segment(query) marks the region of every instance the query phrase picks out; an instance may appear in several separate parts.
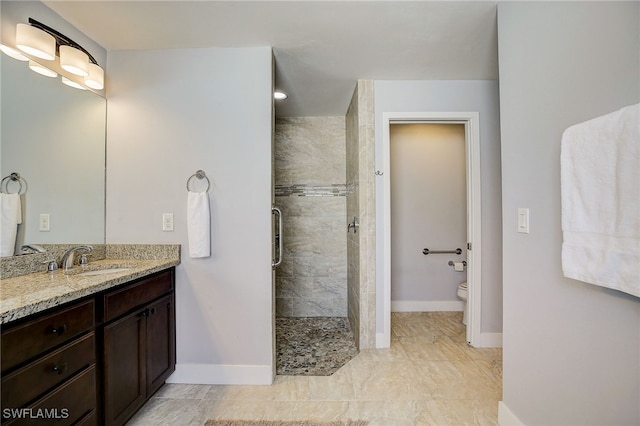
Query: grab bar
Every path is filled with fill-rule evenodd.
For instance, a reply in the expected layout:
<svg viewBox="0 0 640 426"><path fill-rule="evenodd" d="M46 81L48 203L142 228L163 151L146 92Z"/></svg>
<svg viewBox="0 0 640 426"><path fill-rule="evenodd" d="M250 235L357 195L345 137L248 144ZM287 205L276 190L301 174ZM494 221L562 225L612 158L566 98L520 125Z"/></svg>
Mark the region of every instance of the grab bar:
<svg viewBox="0 0 640 426"><path fill-rule="evenodd" d="M425 255L434 254L455 254L459 255L463 252L461 248L457 248L453 250L431 250L427 248L424 248L422 253Z"/></svg>
<svg viewBox="0 0 640 426"><path fill-rule="evenodd" d="M277 261L275 260L272 261L272 268L274 269L278 267L282 263L283 257L283 240L284 242L283 233L283 222L282 213L280 209L274 206L272 208L272 214L277 214L278 218L278 234L275 234L274 237L275 242L278 246L278 254Z"/></svg>

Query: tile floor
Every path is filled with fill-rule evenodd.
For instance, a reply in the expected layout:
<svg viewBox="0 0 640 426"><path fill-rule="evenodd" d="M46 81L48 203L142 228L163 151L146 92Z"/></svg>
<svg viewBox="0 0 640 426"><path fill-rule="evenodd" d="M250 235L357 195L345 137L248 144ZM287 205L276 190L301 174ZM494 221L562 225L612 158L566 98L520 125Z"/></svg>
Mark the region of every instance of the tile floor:
<svg viewBox="0 0 640 426"><path fill-rule="evenodd" d="M325 421L355 419L370 421L370 426L436 425L497 425L497 408L502 392L502 351L498 348L475 349L467 346L460 313L393 313L392 318L392 341L391 348L364 350L332 376L317 377L299 376L278 376L272 386L189 385L167 384L138 412L129 425L202 425L208 418L229 419L304 420Z"/></svg>

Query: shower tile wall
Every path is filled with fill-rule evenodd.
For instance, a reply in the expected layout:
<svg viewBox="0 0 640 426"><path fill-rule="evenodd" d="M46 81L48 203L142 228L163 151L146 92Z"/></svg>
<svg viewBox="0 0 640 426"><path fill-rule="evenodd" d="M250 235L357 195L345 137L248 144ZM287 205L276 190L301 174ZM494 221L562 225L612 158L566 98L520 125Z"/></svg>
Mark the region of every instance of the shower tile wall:
<svg viewBox="0 0 640 426"><path fill-rule="evenodd" d="M347 199L347 218L357 217L360 225L357 233L349 233L347 238L348 266L348 316L358 349L375 348L376 327L375 226L375 166L374 99L373 80L359 80L346 115Z"/></svg>
<svg viewBox="0 0 640 426"><path fill-rule="evenodd" d="M284 256L282 265L276 270L276 317L347 316L347 289L346 192L345 117L297 117L293 118L277 118L275 129L275 204L282 210L284 229Z"/></svg>

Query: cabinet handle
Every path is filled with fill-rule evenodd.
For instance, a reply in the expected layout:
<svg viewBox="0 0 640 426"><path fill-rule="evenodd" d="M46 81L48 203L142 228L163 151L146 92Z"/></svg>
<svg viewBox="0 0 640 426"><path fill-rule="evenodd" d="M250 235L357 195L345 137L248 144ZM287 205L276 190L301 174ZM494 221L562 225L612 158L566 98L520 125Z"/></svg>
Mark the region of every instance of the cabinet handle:
<svg viewBox="0 0 640 426"><path fill-rule="evenodd" d="M55 365L52 367L52 371L55 372L60 375L67 371L68 367L68 363L64 363L60 365Z"/></svg>
<svg viewBox="0 0 640 426"><path fill-rule="evenodd" d="M144 310L138 314L141 317L147 317L149 315L149 311L150 310L146 309Z"/></svg>
<svg viewBox="0 0 640 426"><path fill-rule="evenodd" d="M150 315L154 315L156 312L156 308L154 307L155 308L151 308L149 312L150 312Z"/></svg>
<svg viewBox="0 0 640 426"><path fill-rule="evenodd" d="M51 333L55 334L60 336L61 335L65 333L67 328L66 324L64 324L58 327L54 327L51 329Z"/></svg>

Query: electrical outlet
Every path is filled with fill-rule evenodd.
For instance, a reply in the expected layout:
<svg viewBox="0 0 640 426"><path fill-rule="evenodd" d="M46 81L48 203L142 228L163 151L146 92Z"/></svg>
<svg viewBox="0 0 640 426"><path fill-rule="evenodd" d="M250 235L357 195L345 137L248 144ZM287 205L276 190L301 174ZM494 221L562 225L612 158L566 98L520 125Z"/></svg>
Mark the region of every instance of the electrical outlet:
<svg viewBox="0 0 640 426"><path fill-rule="evenodd" d="M50 231L50 215L48 214L40 214L39 219L39 231L47 232Z"/></svg>
<svg viewBox="0 0 640 426"><path fill-rule="evenodd" d="M518 233L522 233L529 234L529 209L527 208L518 208Z"/></svg>
<svg viewBox="0 0 640 426"><path fill-rule="evenodd" d="M174 217L172 213L164 213L162 216L162 227L163 231L167 232L174 231Z"/></svg>

